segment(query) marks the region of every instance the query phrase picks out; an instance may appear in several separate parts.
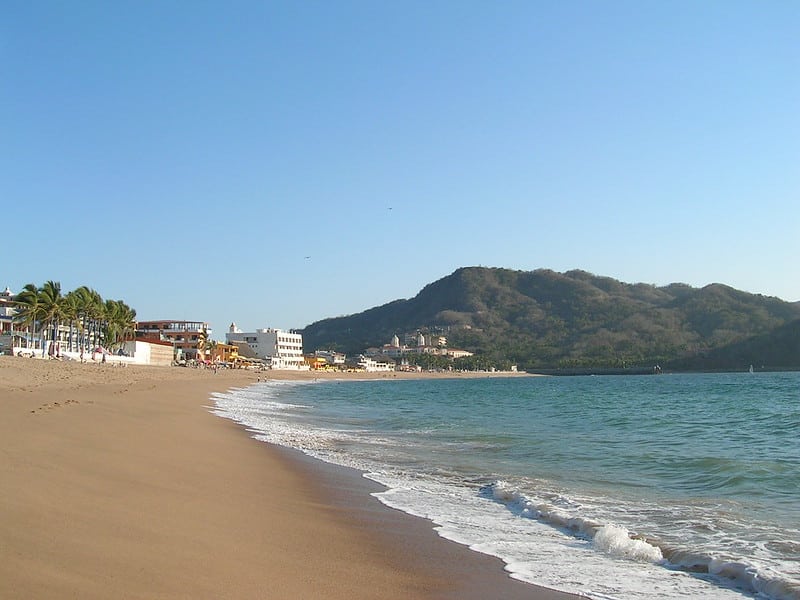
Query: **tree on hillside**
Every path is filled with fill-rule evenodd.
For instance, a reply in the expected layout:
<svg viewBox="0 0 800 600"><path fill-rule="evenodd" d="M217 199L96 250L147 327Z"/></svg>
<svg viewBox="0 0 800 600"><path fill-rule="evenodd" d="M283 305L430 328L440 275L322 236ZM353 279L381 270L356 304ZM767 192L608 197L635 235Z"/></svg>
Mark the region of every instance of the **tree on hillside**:
<svg viewBox="0 0 800 600"><path fill-rule="evenodd" d="M424 370L447 370L451 368L453 363L449 357L440 355L424 353L426 354L410 354L406 357L409 364L417 366Z"/></svg>
<svg viewBox="0 0 800 600"><path fill-rule="evenodd" d="M396 300L361 313L314 322L303 330L304 342L312 349L336 344L349 355L383 343L394 333L415 331L427 327L445 330L449 345L475 353L497 365L505 359L524 368L552 368L564 365L597 368L642 366L700 357L759 335L767 335L800 317L800 304L739 291L717 283L698 289L680 283L662 287L644 284L628 284L582 271L562 273L542 269L528 272L467 266L425 287L409 300ZM739 360L726 354L718 354L720 361Z"/></svg>

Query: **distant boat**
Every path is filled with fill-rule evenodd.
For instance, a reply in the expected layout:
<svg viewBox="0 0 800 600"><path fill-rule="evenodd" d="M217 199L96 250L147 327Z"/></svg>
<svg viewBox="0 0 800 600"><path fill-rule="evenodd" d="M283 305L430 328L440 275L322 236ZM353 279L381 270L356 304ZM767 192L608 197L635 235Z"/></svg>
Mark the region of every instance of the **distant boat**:
<svg viewBox="0 0 800 600"><path fill-rule="evenodd" d="M754 373L754 369L752 363L749 368L749 373Z"/></svg>

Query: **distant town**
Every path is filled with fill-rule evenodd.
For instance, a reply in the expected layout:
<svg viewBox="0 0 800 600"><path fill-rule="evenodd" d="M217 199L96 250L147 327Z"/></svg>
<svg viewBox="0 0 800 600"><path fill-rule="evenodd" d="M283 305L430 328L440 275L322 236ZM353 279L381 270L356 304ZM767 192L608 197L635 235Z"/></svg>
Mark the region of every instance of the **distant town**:
<svg viewBox="0 0 800 600"><path fill-rule="evenodd" d="M395 335L382 346L366 348L359 355L351 356L330 350L319 349L309 353L304 352L302 335L295 331L267 328L244 332L231 322L223 342L212 339L212 329L206 321L172 320L135 321L111 324L111 316L100 311L90 318L89 313L46 310L45 303L13 292L7 287L0 295L0 352L16 356L109 363L116 365L138 364L225 368L249 368L287 370L348 371L380 372L385 371L421 371L419 357L441 357L450 360L472 356L471 352L448 347L446 336L416 331Z"/></svg>

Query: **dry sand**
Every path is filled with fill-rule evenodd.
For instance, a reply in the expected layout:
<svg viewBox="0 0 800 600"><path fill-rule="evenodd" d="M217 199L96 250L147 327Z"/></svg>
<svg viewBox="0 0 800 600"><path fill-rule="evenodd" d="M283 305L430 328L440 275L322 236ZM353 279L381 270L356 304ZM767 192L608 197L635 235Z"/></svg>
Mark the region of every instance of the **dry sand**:
<svg viewBox="0 0 800 600"><path fill-rule="evenodd" d="M367 494L376 487L350 470L331 467L284 449L254 441L243 429L208 412L210 393L253 383L258 375L245 371L210 371L162 367L115 367L0 356L0 597L5 599L120 598L163 599L315 598L340 599L461 598L553 599L571 597L514 581L504 574L500 562L439 538L427 522L387 508Z"/></svg>

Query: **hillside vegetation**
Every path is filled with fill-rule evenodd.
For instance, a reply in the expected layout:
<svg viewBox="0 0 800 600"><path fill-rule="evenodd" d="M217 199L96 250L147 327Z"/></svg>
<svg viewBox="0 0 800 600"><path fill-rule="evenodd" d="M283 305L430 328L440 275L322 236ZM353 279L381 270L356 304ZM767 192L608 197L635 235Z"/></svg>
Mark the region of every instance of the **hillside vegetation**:
<svg viewBox="0 0 800 600"><path fill-rule="evenodd" d="M746 368L749 364L787 368L800 368L800 304L743 292L718 283L699 288L677 283L662 287L644 284L630 284L580 271L558 273L550 270L520 271L498 268L466 267L424 287L413 299L395 301L349 316L326 319L309 325L302 331L306 349L331 348L351 354L387 343L392 335L415 331L444 331L449 345L480 354L498 363L509 361L527 370L550 368L622 368L661 365L683 368Z"/></svg>

